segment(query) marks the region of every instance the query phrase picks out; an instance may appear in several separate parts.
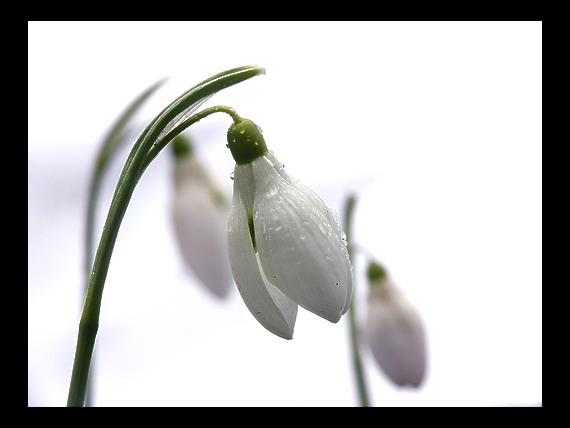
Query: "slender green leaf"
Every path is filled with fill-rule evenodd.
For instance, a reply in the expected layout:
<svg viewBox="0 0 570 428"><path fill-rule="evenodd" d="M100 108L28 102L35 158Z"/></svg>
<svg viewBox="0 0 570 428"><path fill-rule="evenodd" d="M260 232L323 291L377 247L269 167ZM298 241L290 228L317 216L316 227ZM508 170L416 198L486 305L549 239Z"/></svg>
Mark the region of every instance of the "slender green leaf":
<svg viewBox="0 0 570 428"><path fill-rule="evenodd" d="M163 146L155 145L164 130L175 125L180 118L212 95L221 90L260 74L264 74L265 69L254 66L247 66L230 70L216 75L195 86L171 103L147 126L135 144L127 159L117 185L105 224L95 258L80 323L75 356L68 398L68 406L83 406L84 402L88 376L97 332L103 290L113 250L121 223L135 188L146 166L145 162L151 151L158 153Z"/></svg>
<svg viewBox="0 0 570 428"><path fill-rule="evenodd" d="M131 103L119 117L104 139L96 162L96 166L91 180L88 205L85 238L86 251L85 264L86 273L88 279L90 274L93 260L94 220L97 206L99 189L102 178L111 158L126 141L125 134L132 118L149 97L165 83L168 78L163 78L146 89Z"/></svg>
<svg viewBox="0 0 570 428"><path fill-rule="evenodd" d="M89 190L86 227L85 234L85 289L84 296L87 289L93 261L94 247L93 249L94 235L95 215L97 211L98 197L102 178L113 155L117 153L119 148L127 142L126 136L128 128L135 114L151 95L163 85L167 81L166 77L156 82L141 93L124 111L116 121L104 139L100 149L91 181ZM90 389L88 386L86 400L86 405L90 406Z"/></svg>

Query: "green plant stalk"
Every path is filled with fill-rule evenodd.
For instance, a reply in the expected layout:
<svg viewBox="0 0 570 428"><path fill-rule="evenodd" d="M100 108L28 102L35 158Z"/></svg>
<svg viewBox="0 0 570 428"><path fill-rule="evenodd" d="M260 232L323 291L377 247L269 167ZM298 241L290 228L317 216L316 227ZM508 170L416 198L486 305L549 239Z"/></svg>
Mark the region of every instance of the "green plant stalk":
<svg viewBox="0 0 570 428"><path fill-rule="evenodd" d="M136 112L153 93L166 82L167 78L163 78L149 87L134 100L120 116L103 141L97 160L91 181L88 200L86 228L85 231L85 290L82 298L86 295L92 268L94 247L93 249L95 217L101 180L110 160L120 147L125 141L124 135L126 131L127 126ZM89 406L91 401L90 382L88 378L88 382L85 405Z"/></svg>
<svg viewBox="0 0 570 428"><path fill-rule="evenodd" d="M264 74L265 70L254 66L247 66L230 70L216 75L192 88L164 109L146 128L138 139L131 151L121 173L111 204L96 254L80 321L75 357L72 371L67 406L84 406L88 376L98 327L103 289L113 250L121 223L135 188L141 177L146 158L160 135L170 124L217 92L260 74Z"/></svg>
<svg viewBox="0 0 570 428"><path fill-rule="evenodd" d="M213 113L222 112L230 115L234 121L242 120L232 108L220 105L218 106L210 107L194 115L168 132L164 138L163 138L152 147L147 156L142 167L143 172L155 158L161 150L177 136L179 135L190 126Z"/></svg>
<svg viewBox="0 0 570 428"><path fill-rule="evenodd" d="M361 360L358 344L358 332L356 322L356 307L354 293L348 312L349 316L349 330L353 367L358 389L360 405L363 407L370 407L369 396L363 366ZM351 222L356 199L355 195L350 195L346 201L344 213L344 223L343 228L348 243L347 248L354 272L354 257L352 257Z"/></svg>

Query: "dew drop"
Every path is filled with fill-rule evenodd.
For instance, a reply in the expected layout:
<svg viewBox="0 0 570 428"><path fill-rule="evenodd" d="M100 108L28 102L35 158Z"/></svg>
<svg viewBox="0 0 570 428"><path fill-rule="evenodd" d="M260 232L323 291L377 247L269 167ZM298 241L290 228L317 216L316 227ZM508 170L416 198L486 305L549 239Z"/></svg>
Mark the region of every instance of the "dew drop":
<svg viewBox="0 0 570 428"><path fill-rule="evenodd" d="M230 177L231 180L234 180L234 172L231 172Z"/></svg>

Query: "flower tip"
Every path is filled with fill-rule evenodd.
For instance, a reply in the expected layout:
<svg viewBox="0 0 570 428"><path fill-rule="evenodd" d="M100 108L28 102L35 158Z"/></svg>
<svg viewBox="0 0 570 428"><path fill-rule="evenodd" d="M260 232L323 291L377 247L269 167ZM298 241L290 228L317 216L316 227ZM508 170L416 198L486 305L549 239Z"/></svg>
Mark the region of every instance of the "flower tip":
<svg viewBox="0 0 570 428"><path fill-rule="evenodd" d="M326 320L334 324L338 323L345 312L343 307L339 307L341 308L338 310L322 311L318 313L317 314L317 315Z"/></svg>
<svg viewBox="0 0 570 428"><path fill-rule="evenodd" d="M266 70L264 67L260 67L254 64L240 68L242 69L246 69L255 70L255 75L264 75L266 74Z"/></svg>
<svg viewBox="0 0 570 428"><path fill-rule="evenodd" d="M297 310L296 305L293 310L293 317L287 320L284 316L286 314L282 312L281 313L269 311L256 311L253 307L249 308L251 312L257 320L264 328L277 336L286 340L292 340L294 331L294 327ZM284 309L283 307L278 310Z"/></svg>

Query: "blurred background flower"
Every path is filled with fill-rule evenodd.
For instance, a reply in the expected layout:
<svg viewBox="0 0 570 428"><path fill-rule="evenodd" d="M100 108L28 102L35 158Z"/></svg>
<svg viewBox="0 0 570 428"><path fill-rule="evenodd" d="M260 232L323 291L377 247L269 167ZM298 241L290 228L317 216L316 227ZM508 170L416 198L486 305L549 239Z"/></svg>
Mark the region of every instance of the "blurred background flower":
<svg viewBox="0 0 570 428"><path fill-rule="evenodd" d="M190 140L185 134L181 134L172 141L171 145L174 156L174 189L172 201L172 222L179 249L187 266L197 277L204 286L217 297L224 298L234 284L229 263L227 248L227 226L230 204L229 195L224 193L204 165L197 157L193 151Z"/></svg>
<svg viewBox="0 0 570 428"><path fill-rule="evenodd" d="M367 342L378 364L391 381L400 386L408 386L419 387L424 377L426 369L426 337L422 320L419 312L409 301L401 290L391 281L384 268L375 262L371 262L368 267L369 293L367 312L366 336Z"/></svg>

